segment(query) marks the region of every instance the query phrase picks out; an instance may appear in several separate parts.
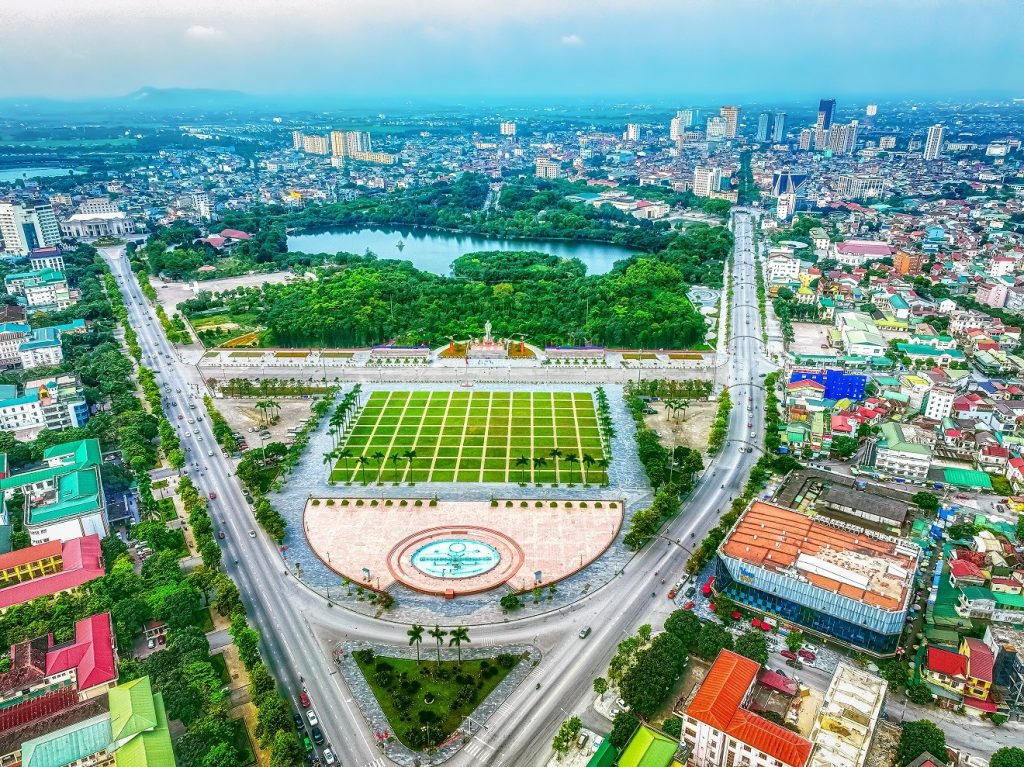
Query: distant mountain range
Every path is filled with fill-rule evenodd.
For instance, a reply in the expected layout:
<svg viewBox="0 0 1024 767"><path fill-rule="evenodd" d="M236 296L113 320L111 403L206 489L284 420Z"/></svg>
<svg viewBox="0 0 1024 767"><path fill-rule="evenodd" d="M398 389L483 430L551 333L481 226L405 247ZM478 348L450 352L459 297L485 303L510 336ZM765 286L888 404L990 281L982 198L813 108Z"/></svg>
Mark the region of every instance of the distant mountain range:
<svg viewBox="0 0 1024 767"><path fill-rule="evenodd" d="M12 98L0 99L0 109L33 112L71 112L78 113L96 110L130 112L173 112L245 109L266 105L264 100L251 94L232 90L174 88L159 88L147 86L121 96L69 100L28 98Z"/></svg>

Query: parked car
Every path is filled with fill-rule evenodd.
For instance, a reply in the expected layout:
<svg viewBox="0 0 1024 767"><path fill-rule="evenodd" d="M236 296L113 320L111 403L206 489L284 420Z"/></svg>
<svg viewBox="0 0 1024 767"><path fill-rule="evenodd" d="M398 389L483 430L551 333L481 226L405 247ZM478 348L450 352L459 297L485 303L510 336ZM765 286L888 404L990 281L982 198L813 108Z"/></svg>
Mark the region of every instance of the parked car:
<svg viewBox="0 0 1024 767"><path fill-rule="evenodd" d="M692 610L696 604L692 601L688 601L683 607L682 609L687 610Z"/></svg>
<svg viewBox="0 0 1024 767"><path fill-rule="evenodd" d="M305 722L301 714L296 712L294 715L294 719L296 726L297 730L303 730L305 726Z"/></svg>
<svg viewBox="0 0 1024 767"><path fill-rule="evenodd" d="M816 653L806 649L802 649L798 651L799 657L805 660L812 661L816 660Z"/></svg>
<svg viewBox="0 0 1024 767"><path fill-rule="evenodd" d="M215 492L210 492L208 496L210 500L216 500L217 496Z"/></svg>
<svg viewBox="0 0 1024 767"><path fill-rule="evenodd" d="M674 588L669 591L667 596L670 600L674 600L677 595L677 590Z"/></svg>
<svg viewBox="0 0 1024 767"><path fill-rule="evenodd" d="M306 716L311 726L315 726L319 724L318 718L314 710L310 708L306 713Z"/></svg>
<svg viewBox="0 0 1024 767"><path fill-rule="evenodd" d="M790 650L786 649L780 652L781 656L789 660L797 660L797 654Z"/></svg>
<svg viewBox="0 0 1024 767"><path fill-rule="evenodd" d="M314 743L320 745L324 743L324 737L321 729L317 726L312 726L312 735Z"/></svg>
<svg viewBox="0 0 1024 767"><path fill-rule="evenodd" d="M324 763L329 766L334 764L336 762L336 758L333 752L330 748L326 748L328 749L324 749L323 754Z"/></svg>
<svg viewBox="0 0 1024 767"><path fill-rule="evenodd" d="M312 705L306 692L301 692L299 696L300 705L304 708L308 708Z"/></svg>

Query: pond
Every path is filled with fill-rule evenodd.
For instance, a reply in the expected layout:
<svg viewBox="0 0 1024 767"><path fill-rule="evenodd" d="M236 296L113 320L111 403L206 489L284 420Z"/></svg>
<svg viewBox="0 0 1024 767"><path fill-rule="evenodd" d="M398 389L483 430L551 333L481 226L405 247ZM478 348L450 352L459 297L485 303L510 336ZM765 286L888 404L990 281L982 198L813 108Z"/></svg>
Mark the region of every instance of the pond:
<svg viewBox="0 0 1024 767"><path fill-rule="evenodd" d="M19 167L21 168L0 169L0 183L12 182L24 178L37 178L67 176L71 170L67 168L53 167Z"/></svg>
<svg viewBox="0 0 1024 767"><path fill-rule="evenodd" d="M602 274L610 271L616 261L629 257L633 252L623 247L602 243L503 238L467 235L426 229L363 228L289 236L287 244L289 252L322 253L346 252L362 255L368 250L379 258L408 260L418 269L444 275L449 274L451 264L458 256L477 251L536 251L550 254L563 258L577 258L586 265L588 274Z"/></svg>

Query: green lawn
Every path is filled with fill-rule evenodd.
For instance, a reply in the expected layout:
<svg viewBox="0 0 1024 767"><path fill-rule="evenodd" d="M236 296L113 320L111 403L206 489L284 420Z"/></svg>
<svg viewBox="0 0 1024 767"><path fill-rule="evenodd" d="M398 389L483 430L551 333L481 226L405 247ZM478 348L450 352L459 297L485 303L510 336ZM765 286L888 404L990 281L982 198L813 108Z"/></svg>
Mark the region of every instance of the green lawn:
<svg viewBox="0 0 1024 767"><path fill-rule="evenodd" d="M336 482L466 482L603 483L607 477L599 463L607 457L591 392L527 392L445 391L429 392L381 391L371 393L359 416L341 440L340 447L351 452L350 458L336 460L330 478Z"/></svg>
<svg viewBox="0 0 1024 767"><path fill-rule="evenodd" d="M232 719L229 723L232 730L232 742L239 754L239 760L236 764L236 767L247 767L255 763L256 759L252 744L244 720L240 719Z"/></svg>
<svg viewBox="0 0 1024 767"><path fill-rule="evenodd" d="M416 750L436 745L449 736L495 688L515 666L520 658L506 655L488 659L464 660L461 665L454 661L444 661L439 664L434 660L429 647L423 646L421 663L413 659L400 659L381 656L368 658L366 651L354 653L356 662L388 720L395 736L406 745Z"/></svg>

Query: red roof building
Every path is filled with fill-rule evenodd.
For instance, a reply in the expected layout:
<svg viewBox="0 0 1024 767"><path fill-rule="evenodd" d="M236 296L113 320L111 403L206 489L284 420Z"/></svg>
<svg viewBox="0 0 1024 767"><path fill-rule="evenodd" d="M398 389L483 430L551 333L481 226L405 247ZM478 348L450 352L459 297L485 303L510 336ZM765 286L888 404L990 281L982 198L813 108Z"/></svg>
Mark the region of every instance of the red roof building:
<svg viewBox="0 0 1024 767"><path fill-rule="evenodd" d="M40 597L52 597L78 588L104 574L100 537L95 534L86 537L68 540L62 544L60 555L60 570L52 573L35 577L0 588L0 613L12 606L24 603ZM42 553L52 560L52 545L48 543L21 551Z"/></svg>
<svg viewBox="0 0 1024 767"><path fill-rule="evenodd" d="M758 663L724 649L717 657L686 712L682 737L691 752L690 762L696 767L723 767L732 760L735 754L742 752L750 764L760 767L773 767L779 762L786 767L804 767L812 750L812 743L787 729L752 712L745 707L756 682L761 667Z"/></svg>
<svg viewBox="0 0 1024 767"><path fill-rule="evenodd" d="M242 230L230 229L225 229L220 232L220 237L225 239L242 240L247 240L251 239L252 235Z"/></svg>

